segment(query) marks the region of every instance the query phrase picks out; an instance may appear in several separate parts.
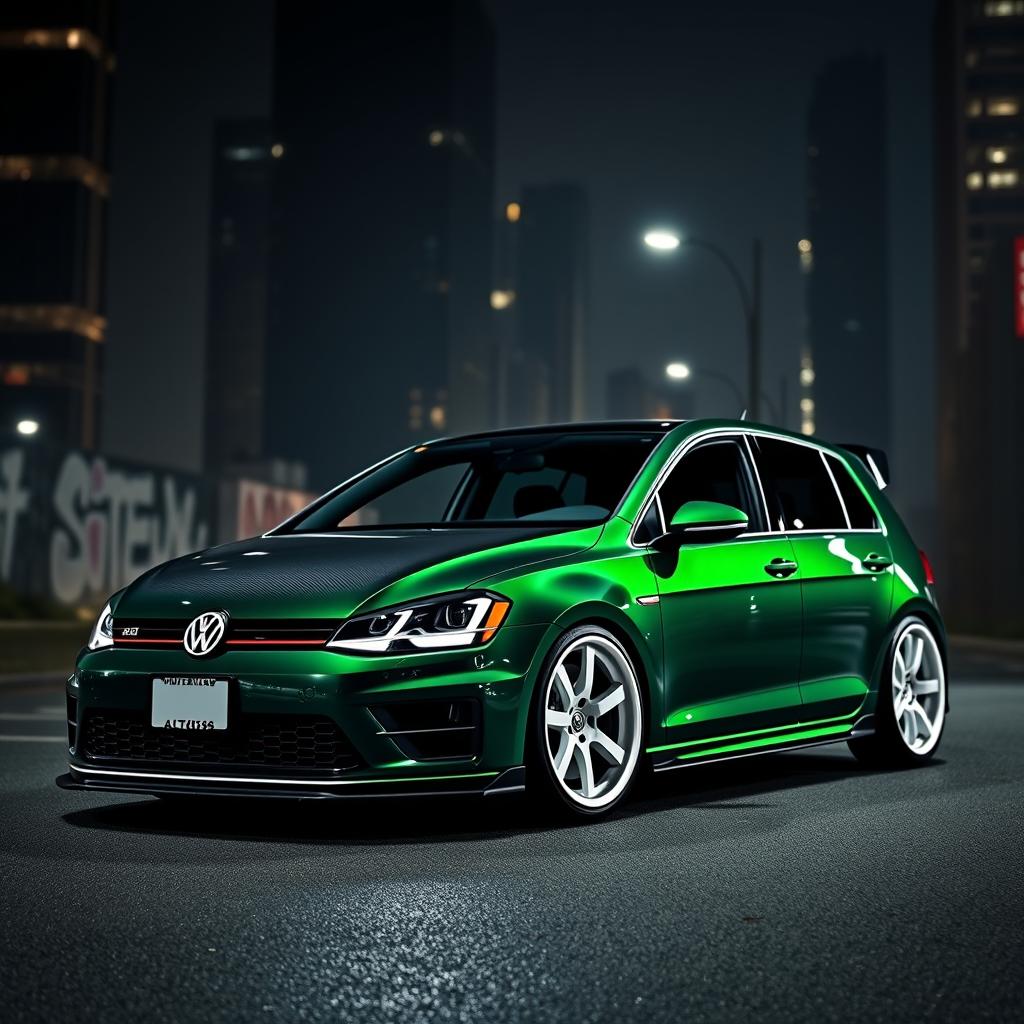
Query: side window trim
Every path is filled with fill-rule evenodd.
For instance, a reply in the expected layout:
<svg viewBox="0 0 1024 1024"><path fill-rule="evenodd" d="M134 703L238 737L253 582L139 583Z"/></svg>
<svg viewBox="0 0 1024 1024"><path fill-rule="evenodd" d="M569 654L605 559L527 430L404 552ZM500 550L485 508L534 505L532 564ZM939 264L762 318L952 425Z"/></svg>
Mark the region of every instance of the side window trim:
<svg viewBox="0 0 1024 1024"><path fill-rule="evenodd" d="M845 459L838 454L821 450L823 456L833 475L833 481L836 486L850 525L848 532L857 533L885 533L881 525L882 519L874 500L861 484ZM852 521L849 515L849 507L843 497L842 490L835 475L842 472L857 491L866 505L876 525L872 527L852 527ZM838 469L832 467L832 461L838 464Z"/></svg>
<svg viewBox="0 0 1024 1024"><path fill-rule="evenodd" d="M750 434L745 432L742 436L750 472L754 479L760 499L763 519L764 532L769 533L781 532L775 529L772 523L765 492L758 465L754 453Z"/></svg>
<svg viewBox="0 0 1024 1024"><path fill-rule="evenodd" d="M851 522L847 508L831 467L824 451L818 448L819 456L827 472L841 509L845 520L845 527L844 532L851 530Z"/></svg>

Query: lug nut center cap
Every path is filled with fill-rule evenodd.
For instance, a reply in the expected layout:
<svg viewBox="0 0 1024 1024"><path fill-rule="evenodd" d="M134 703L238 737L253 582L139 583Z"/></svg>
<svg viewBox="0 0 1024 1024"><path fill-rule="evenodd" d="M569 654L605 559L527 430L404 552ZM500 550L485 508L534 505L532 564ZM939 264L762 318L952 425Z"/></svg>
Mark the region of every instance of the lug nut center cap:
<svg viewBox="0 0 1024 1024"><path fill-rule="evenodd" d="M586 719L582 711L578 710L571 715L570 722L570 728L575 733L581 732L584 728L586 723Z"/></svg>

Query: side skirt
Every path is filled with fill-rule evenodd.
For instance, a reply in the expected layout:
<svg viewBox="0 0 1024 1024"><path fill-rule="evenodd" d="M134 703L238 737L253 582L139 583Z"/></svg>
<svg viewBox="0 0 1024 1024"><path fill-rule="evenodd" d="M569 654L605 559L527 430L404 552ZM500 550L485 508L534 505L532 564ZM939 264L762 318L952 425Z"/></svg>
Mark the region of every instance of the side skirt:
<svg viewBox="0 0 1024 1024"><path fill-rule="evenodd" d="M655 772L663 772L675 769L708 764L767 754L784 752L848 742L848 740L871 735L875 732L874 714L867 714L858 719L847 732L825 738L816 738L793 742L792 735L800 733L799 728L789 734L790 738L780 736L777 744L760 746L755 749L729 751L710 754L706 757L696 756L682 758L678 755L665 758L661 760L655 760L652 767Z"/></svg>

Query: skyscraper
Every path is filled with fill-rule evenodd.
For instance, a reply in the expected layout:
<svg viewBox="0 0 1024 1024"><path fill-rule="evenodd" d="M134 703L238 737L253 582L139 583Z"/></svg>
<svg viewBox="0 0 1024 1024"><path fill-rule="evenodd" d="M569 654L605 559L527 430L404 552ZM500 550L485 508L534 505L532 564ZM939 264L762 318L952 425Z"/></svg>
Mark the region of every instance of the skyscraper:
<svg viewBox="0 0 1024 1024"><path fill-rule="evenodd" d="M945 0L939 6L935 36L935 166L939 480L943 546L938 562L947 615L955 629L1020 633L1024 606L1018 582L1024 570L1024 543L1014 517L1024 498L1024 317L1024 2L1020 0Z"/></svg>
<svg viewBox="0 0 1024 1024"><path fill-rule="evenodd" d="M589 293L589 211L586 193L580 186L569 183L530 186L524 189L519 218L516 305L516 319L519 377L510 375L510 386L517 399L510 402L510 408L522 410L519 419L558 421L581 420L586 414L584 379L585 338Z"/></svg>
<svg viewBox="0 0 1024 1024"><path fill-rule="evenodd" d="M799 249L805 273L809 350L803 354L802 381L813 380L801 399L804 429L838 441L856 441L886 449L889 442L889 357L884 68L880 57L854 56L828 63L816 80L807 119L808 232Z"/></svg>
<svg viewBox="0 0 1024 1024"><path fill-rule="evenodd" d="M270 124L264 120L222 122L217 125L214 142L208 260L206 392L205 397L205 469L209 474L224 475L243 471L264 458L264 413L266 389L266 341L269 291L271 170L282 149L274 140Z"/></svg>
<svg viewBox="0 0 1024 1024"><path fill-rule="evenodd" d="M271 317L268 347L267 442L270 454L308 460L314 485L323 486L374 458L425 437L489 425L492 405L490 315L494 153L494 47L492 26L479 0L425 0L419 3L363 5L280 2L276 14L274 128L283 155L276 163L273 197Z"/></svg>
<svg viewBox="0 0 1024 1024"><path fill-rule="evenodd" d="M7 98L0 115L0 222L3 226L3 244L0 248L0 409L4 410L0 432L38 430L39 436L55 443L91 448L96 444L105 330L104 267L106 206L110 189L107 127L110 84L114 67L112 4L103 0L81 3L13 0L0 6L0 93Z"/></svg>

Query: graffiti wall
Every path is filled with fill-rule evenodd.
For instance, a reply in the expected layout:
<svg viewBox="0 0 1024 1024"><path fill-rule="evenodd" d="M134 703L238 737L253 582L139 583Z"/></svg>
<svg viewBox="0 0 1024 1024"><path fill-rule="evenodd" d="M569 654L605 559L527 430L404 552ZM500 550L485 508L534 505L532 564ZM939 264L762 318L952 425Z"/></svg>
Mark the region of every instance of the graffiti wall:
<svg viewBox="0 0 1024 1024"><path fill-rule="evenodd" d="M23 593L47 597L69 606L95 605L157 563L208 546L213 512L209 490L199 477L136 465L76 451L59 451L32 444L0 445L0 581Z"/></svg>

